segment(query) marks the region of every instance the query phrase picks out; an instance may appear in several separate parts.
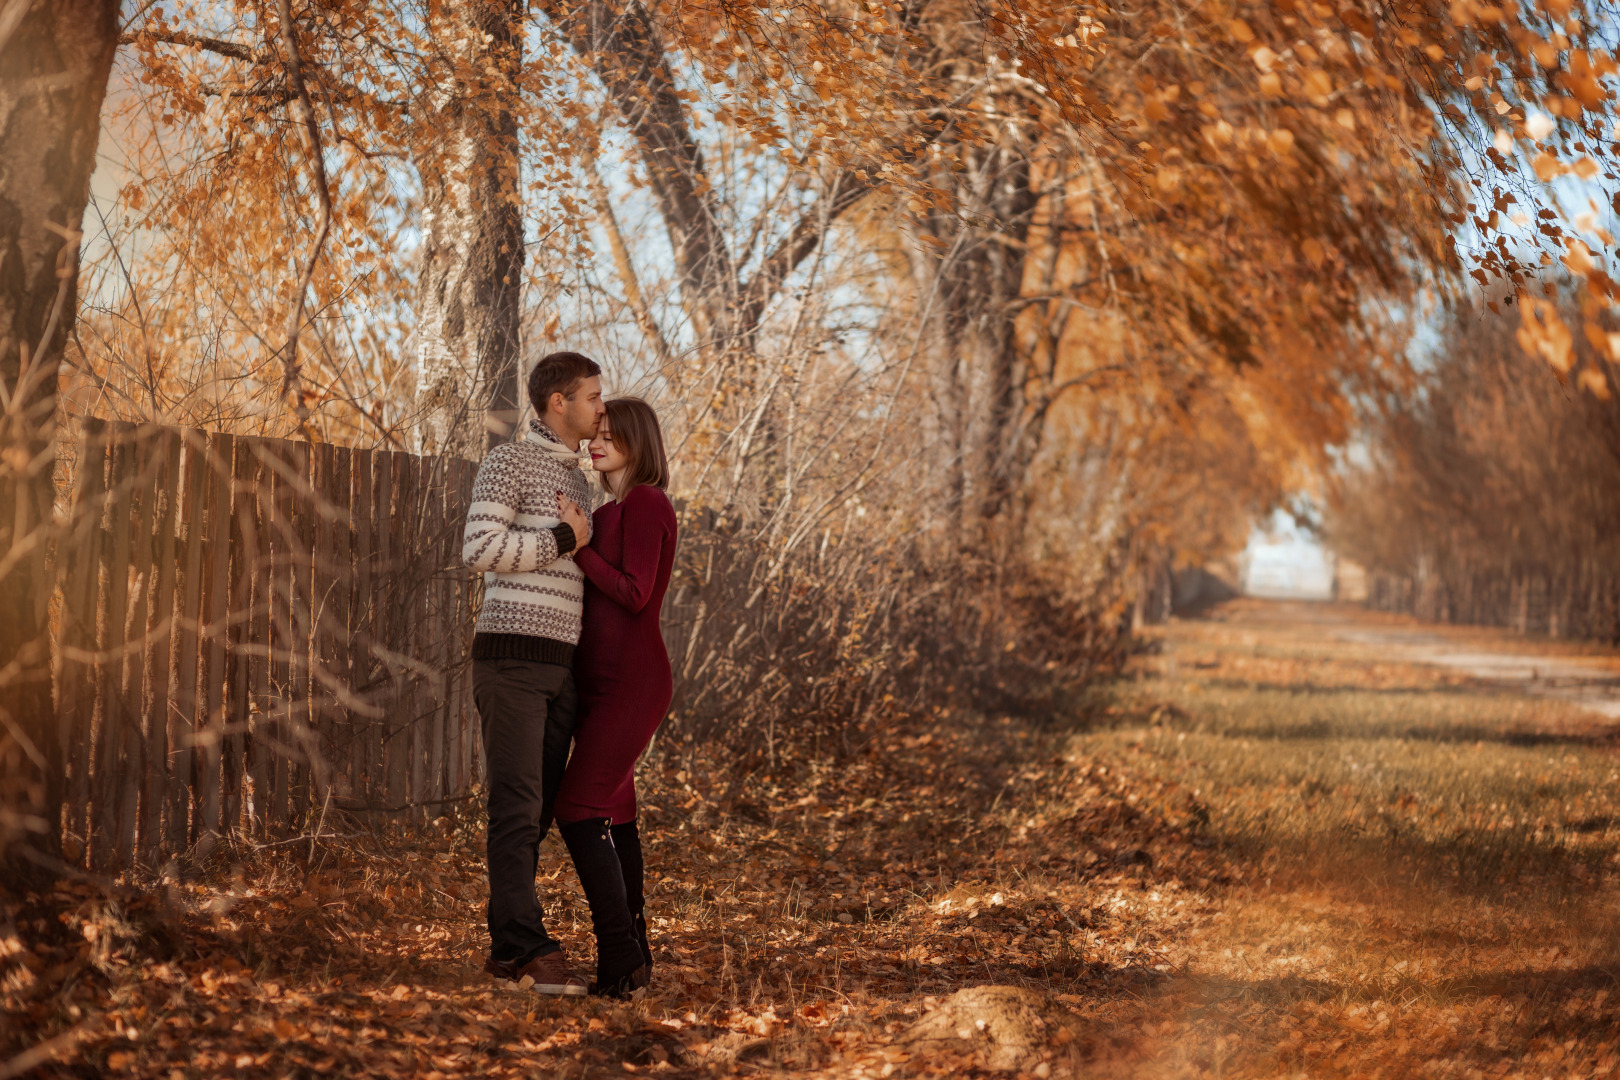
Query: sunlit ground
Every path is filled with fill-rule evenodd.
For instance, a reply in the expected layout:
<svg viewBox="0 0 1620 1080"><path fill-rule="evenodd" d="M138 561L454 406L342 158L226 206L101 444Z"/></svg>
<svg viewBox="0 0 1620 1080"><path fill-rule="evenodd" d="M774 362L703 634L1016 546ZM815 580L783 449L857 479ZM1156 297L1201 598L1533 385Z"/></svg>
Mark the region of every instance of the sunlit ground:
<svg viewBox="0 0 1620 1080"><path fill-rule="evenodd" d="M1613 1071L1620 1037L1619 728L1565 700L1482 683L1455 669L1404 663L1390 636L1422 628L1348 608L1246 601L1162 630L1158 647L1055 722L945 714L879 733L846 768L806 769L790 781L739 780L688 745L666 751L650 778L647 815L658 965L652 993L633 1005L545 999L492 984L481 973L483 884L476 816L408 849L356 837L334 846L300 844L236 852L196 881L105 894L88 883L7 902L6 1057L32 1046L45 1075L627 1075L809 1074L899 1076L999 1071L1028 1076L1589 1076ZM549 844L541 889L583 970L589 930L558 848ZM1436 630L1460 649L1613 659L1609 652L1488 632Z"/></svg>

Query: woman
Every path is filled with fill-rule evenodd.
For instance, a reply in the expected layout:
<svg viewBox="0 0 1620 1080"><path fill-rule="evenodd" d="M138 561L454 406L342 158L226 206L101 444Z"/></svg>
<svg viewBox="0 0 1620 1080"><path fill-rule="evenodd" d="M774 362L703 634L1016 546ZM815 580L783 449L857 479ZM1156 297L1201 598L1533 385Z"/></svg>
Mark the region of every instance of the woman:
<svg viewBox="0 0 1620 1080"><path fill-rule="evenodd" d="M579 708L574 748L556 799L556 819L585 891L598 944L597 978L592 993L623 997L648 984L652 960L644 915L643 864L637 822L634 765L664 718L672 696L672 672L659 625L660 608L672 571L677 535L675 512L665 492L669 471L657 415L647 403L634 397L606 401L606 413L589 453L611 499L592 515L588 541L573 556L586 578L582 634L573 661ZM587 536L583 510L564 499L563 516L579 537Z"/></svg>

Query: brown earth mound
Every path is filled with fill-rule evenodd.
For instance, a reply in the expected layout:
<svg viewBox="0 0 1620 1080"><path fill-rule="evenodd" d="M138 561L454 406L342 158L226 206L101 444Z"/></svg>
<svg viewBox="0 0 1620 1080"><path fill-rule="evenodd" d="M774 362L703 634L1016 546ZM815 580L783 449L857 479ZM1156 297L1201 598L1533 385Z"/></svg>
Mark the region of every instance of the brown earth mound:
<svg viewBox="0 0 1620 1080"><path fill-rule="evenodd" d="M1004 1071L1031 1070L1052 1056L1052 1051L1075 1042L1081 1022L1049 994L1010 986L984 985L963 989L942 1000L937 1007L913 1024L897 1041L907 1046L917 1058L941 1054L960 1055L971 1051L981 1056L987 1068Z"/></svg>

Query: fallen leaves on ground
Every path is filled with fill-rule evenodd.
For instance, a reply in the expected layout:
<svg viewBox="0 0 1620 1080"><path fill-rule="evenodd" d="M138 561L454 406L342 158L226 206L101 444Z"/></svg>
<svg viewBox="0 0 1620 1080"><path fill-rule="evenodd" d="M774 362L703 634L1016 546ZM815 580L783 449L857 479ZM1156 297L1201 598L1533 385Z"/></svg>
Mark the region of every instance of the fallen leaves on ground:
<svg viewBox="0 0 1620 1080"><path fill-rule="evenodd" d="M1521 857L1490 882L1446 869L1470 858L1455 842L1502 835L1483 792L1439 776L1389 800L1378 783L1298 775L1324 738L1341 758L1448 732L1458 709L1485 721L1499 707L1526 731L1522 703L1443 673L1364 652L1287 619L1287 608L1242 603L1215 621L1172 624L1164 648L1058 722L942 713L879 732L843 761L739 778L690 744L666 745L645 773L644 820L656 965L651 992L632 1004L535 996L482 975L484 882L477 814L436 820L412 838L384 835L230 849L191 873L107 885L85 879L3 899L4 1057L43 1076L464 1076L787 1073L836 1076L1029 1075L1604 1075L1617 1061L1616 793L1587 790L1617 764L1610 740L1560 741L1543 780L1539 829L1514 832ZM551 926L582 973L590 969L588 920L559 843L546 842L539 883ZM1548 747L1460 748L1497 771L1546 761ZM1417 704L1402 736L1379 727L1392 693ZM1577 723L1567 703L1535 702L1547 727Z"/></svg>

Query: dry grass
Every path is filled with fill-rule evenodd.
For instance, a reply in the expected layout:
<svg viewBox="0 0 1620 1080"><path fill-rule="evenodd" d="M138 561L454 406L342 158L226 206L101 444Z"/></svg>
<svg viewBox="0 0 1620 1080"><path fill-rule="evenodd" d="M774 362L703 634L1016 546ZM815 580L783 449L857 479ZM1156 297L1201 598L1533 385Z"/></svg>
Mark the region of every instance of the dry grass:
<svg viewBox="0 0 1620 1080"><path fill-rule="evenodd" d="M1166 630L1163 646L1053 724L942 713L879 731L846 762L773 777L739 777L686 746L666 748L651 772L647 815L660 962L653 994L633 1005L549 1001L493 986L475 971L482 944L477 822L442 822L440 837L405 847L369 842L245 851L189 881L150 889L77 887L10 899L4 991L10 1052L66 1034L44 1075L530 1075L956 1075L1000 1068L1033 1076L1603 1075L1616 1065L1620 816L1613 731L1562 702L1523 698L1346 642L1287 606L1242 603ZM589 933L558 851L548 844L544 895L563 898L553 928L583 957ZM984 984L1017 987L1019 994L951 994Z"/></svg>

